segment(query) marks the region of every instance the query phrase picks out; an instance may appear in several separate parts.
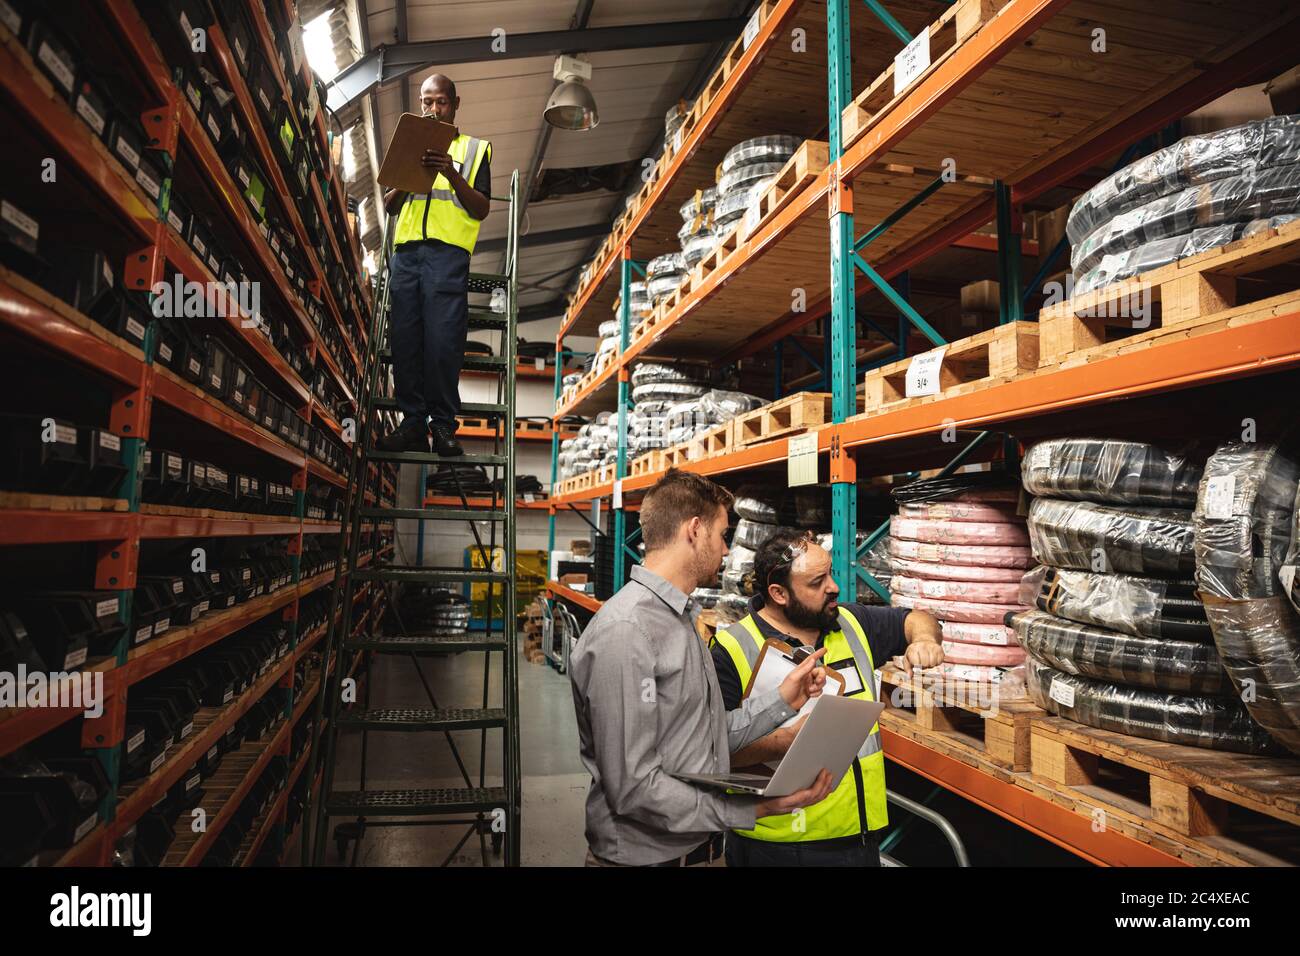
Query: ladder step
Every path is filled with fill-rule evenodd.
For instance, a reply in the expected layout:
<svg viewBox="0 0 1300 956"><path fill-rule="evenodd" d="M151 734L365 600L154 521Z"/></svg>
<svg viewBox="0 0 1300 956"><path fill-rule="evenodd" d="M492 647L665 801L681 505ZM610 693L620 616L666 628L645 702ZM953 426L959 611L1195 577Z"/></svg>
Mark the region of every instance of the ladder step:
<svg viewBox="0 0 1300 956"><path fill-rule="evenodd" d="M446 457L429 452L387 452L370 449L365 452L367 460L423 464L436 464L473 466L477 465L494 466L505 465L509 458L505 455L486 454L480 455L470 454Z"/></svg>
<svg viewBox="0 0 1300 956"><path fill-rule="evenodd" d="M442 507L432 508L388 508L366 507L361 509L361 518L390 519L432 520L506 521L506 512L499 510L469 508L467 509Z"/></svg>
<svg viewBox="0 0 1300 956"><path fill-rule="evenodd" d="M469 581L473 582L510 583L513 576L504 572L492 572L480 569L452 568L434 568L393 565L377 566L369 565L354 572L354 580L381 580L435 582L456 582Z"/></svg>
<svg viewBox="0 0 1300 956"><path fill-rule="evenodd" d="M461 788L355 791L336 791L329 794L325 801L326 812L335 815L372 815L377 816L437 814L441 813L490 811L508 806L507 790L503 787L485 788Z"/></svg>
<svg viewBox="0 0 1300 956"><path fill-rule="evenodd" d="M507 649L507 641L501 632L468 631L457 635L366 635L346 640L344 646L351 650L366 650L386 654L444 655L450 653L466 651L494 651Z"/></svg>
<svg viewBox="0 0 1300 956"><path fill-rule="evenodd" d="M461 409L461 414L467 417L473 416L482 417L501 417L508 413L507 405L499 403L480 403L462 402ZM376 396L372 400L372 408L387 410L398 408L395 397Z"/></svg>
<svg viewBox="0 0 1300 956"><path fill-rule="evenodd" d="M468 292L491 293L498 289L506 289L510 284L511 280L509 276L490 273L475 273L471 272L468 276Z"/></svg>
<svg viewBox="0 0 1300 956"><path fill-rule="evenodd" d="M465 708L443 709L415 708L357 710L341 714L338 719L339 730L422 731L463 730L505 727L507 714L503 708Z"/></svg>
<svg viewBox="0 0 1300 956"><path fill-rule="evenodd" d="M507 371L505 356L491 355L465 354L461 366L462 370L497 372ZM390 348L380 349L378 355L381 362L392 362L392 353Z"/></svg>
<svg viewBox="0 0 1300 956"><path fill-rule="evenodd" d="M496 312L489 308L470 306L467 325L468 329L502 329L506 327L508 318L504 312Z"/></svg>

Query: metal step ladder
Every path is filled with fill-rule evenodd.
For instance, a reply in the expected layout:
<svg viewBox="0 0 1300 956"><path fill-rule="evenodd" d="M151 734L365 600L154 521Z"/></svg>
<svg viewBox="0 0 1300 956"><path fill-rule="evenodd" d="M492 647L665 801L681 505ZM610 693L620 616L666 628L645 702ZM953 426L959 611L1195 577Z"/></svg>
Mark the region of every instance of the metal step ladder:
<svg viewBox="0 0 1300 956"><path fill-rule="evenodd" d="M322 653L326 680L318 697L308 780L314 780L319 755L323 769L321 786L314 791L302 848L303 865L324 865L330 818L340 819L333 834L341 859L356 865L360 844L369 827L467 825L467 831L442 864L447 866L470 838L477 834L484 866L490 853L504 853L505 865L518 865L521 839L521 792L515 568L515 468L514 449L519 181L517 170L511 178L509 201L505 267L502 274L470 273L470 328L497 332L500 343L493 356L467 354L462 368L497 373L495 402L462 404L462 414L500 420L492 453L445 458L431 453L385 453L374 449L374 439L396 425L396 403L392 395L388 270L391 249L386 251L380 297L371 322L354 445L350 449L349 481L328 633ZM376 522L399 519L429 522L467 522L481 567L448 568L373 561L358 566L359 546ZM367 787L368 739L373 732L414 735L411 748L446 745L460 771L463 787L428 789L371 789ZM397 588L407 583L481 586L487 608L484 629L439 634L437 628L407 627L398 610ZM381 500L381 463L411 463L449 469L461 500L459 507L388 508ZM381 657L410 659L428 699L429 707L393 707L376 700L375 680L367 676L360 703L344 704L344 679ZM440 707L421 664L459 653L483 654L481 707ZM375 581L388 595L388 624L371 618L354 634L351 608L356 587ZM359 784L338 779L338 737L345 734L361 736ZM471 505L456 467L482 466L493 481L488 506ZM468 770L452 733L479 732L480 751L477 775ZM491 736L501 731L501 782L488 785L487 758ZM489 700L493 654L503 654L500 700Z"/></svg>

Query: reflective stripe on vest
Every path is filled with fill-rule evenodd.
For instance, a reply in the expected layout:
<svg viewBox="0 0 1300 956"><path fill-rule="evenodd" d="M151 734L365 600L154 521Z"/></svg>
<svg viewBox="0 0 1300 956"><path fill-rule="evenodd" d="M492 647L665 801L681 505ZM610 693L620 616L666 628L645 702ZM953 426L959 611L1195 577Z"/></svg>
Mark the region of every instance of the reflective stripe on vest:
<svg viewBox="0 0 1300 956"><path fill-rule="evenodd" d="M861 830L856 786L851 767L826 800L799 813L759 818L755 829L736 831L747 837L774 842L795 842L828 839L857 835ZM868 643L859 623L850 613L840 611L840 630L826 634L823 644L827 649L826 662L837 663L851 657L862 678L864 699L876 700L874 667ZM868 829L876 830L888 825L884 761L878 724L872 730L858 756L863 780L865 808ZM765 640L752 613L738 622L716 633L715 642L726 651L736 667L742 688L747 688Z"/></svg>
<svg viewBox="0 0 1300 956"><path fill-rule="evenodd" d="M469 214L445 177L440 174L433 181L428 192L421 195L409 195L399 214L394 239L395 245L427 239L437 239L473 253L481 223ZM484 160L491 155L491 144L476 137L460 135L453 140L447 150L463 178L472 185Z"/></svg>

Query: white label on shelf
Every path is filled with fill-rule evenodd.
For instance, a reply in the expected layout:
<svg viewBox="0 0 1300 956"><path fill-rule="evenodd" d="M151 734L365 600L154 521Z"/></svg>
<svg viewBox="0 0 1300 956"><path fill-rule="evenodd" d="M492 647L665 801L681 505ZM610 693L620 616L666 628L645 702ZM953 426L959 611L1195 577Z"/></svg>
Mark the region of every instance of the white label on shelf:
<svg viewBox="0 0 1300 956"><path fill-rule="evenodd" d="M167 213L167 219L170 226L178 233L182 231L184 223L178 214L170 208Z"/></svg>
<svg viewBox="0 0 1300 956"><path fill-rule="evenodd" d="M0 200L0 218L14 226L34 240L39 239L39 225L36 221L6 200Z"/></svg>
<svg viewBox="0 0 1300 956"><path fill-rule="evenodd" d="M185 724L180 733L180 739L184 739L193 731L194 727L193 721L191 721Z"/></svg>
<svg viewBox="0 0 1300 956"><path fill-rule="evenodd" d="M119 155L127 160L132 168L138 167L140 155L124 138L119 136L115 147L116 151Z"/></svg>
<svg viewBox="0 0 1300 956"><path fill-rule="evenodd" d="M192 26L185 12L183 10L179 12L179 20L187 41L191 39L193 35L193 31Z"/></svg>
<svg viewBox="0 0 1300 956"><path fill-rule="evenodd" d="M265 91L259 87L257 91L258 96L266 112L270 113L272 110L272 104Z"/></svg>
<svg viewBox="0 0 1300 956"><path fill-rule="evenodd" d="M126 750L129 753L139 748L145 742L145 731L139 731L128 740Z"/></svg>
<svg viewBox="0 0 1300 956"><path fill-rule="evenodd" d="M50 70L63 88L67 91L73 90L75 72L72 65L61 59L56 51L49 44L42 42L39 47L37 56L38 60Z"/></svg>
<svg viewBox="0 0 1300 956"><path fill-rule="evenodd" d="M613 483L613 495L612 506L615 510L623 508L623 479L616 479Z"/></svg>
<svg viewBox="0 0 1300 956"><path fill-rule="evenodd" d="M92 814L77 827L74 836L74 843L78 842L86 836L95 826L98 822L98 813L97 811Z"/></svg>
<svg viewBox="0 0 1300 956"><path fill-rule="evenodd" d="M3 23L12 33L17 34L20 32L22 21L21 15L8 3L0 0L0 23Z"/></svg>
<svg viewBox="0 0 1300 956"><path fill-rule="evenodd" d="M210 608L210 601L205 600L198 603L193 610L191 620L208 612Z"/></svg>
<svg viewBox="0 0 1300 956"><path fill-rule="evenodd" d="M747 207L743 218L741 233L746 237L752 234L759 224L760 220L760 207L757 199Z"/></svg>
<svg viewBox="0 0 1300 956"><path fill-rule="evenodd" d="M536 499L534 493L524 493L523 498L526 503L533 503Z"/></svg>
<svg viewBox="0 0 1300 956"><path fill-rule="evenodd" d="M1054 677L1051 683L1049 690L1049 694L1050 698L1065 707L1070 708L1074 707L1074 687Z"/></svg>
<svg viewBox="0 0 1300 956"><path fill-rule="evenodd" d="M164 751L158 754L151 762L149 768L150 773L154 772L163 764L166 755Z"/></svg>
<svg viewBox="0 0 1300 956"><path fill-rule="evenodd" d="M210 380L211 386L215 389L220 390L222 385L222 379L220 375L214 372L210 376Z"/></svg>
<svg viewBox="0 0 1300 956"><path fill-rule="evenodd" d="M909 397L938 394L940 389L940 375L942 363L947 347L941 347L916 356L909 363L905 380L905 396Z"/></svg>
<svg viewBox="0 0 1300 956"><path fill-rule="evenodd" d="M545 371L545 357L536 357L534 360L534 366L537 371Z"/></svg>
<svg viewBox="0 0 1300 956"><path fill-rule="evenodd" d="M1213 520L1226 520L1231 518L1233 513L1233 503L1235 495L1235 475L1224 475L1208 479L1205 498L1204 512L1206 517Z"/></svg>
<svg viewBox="0 0 1300 956"><path fill-rule="evenodd" d="M200 480L205 480L207 471L205 466L196 462L193 466L193 478Z"/></svg>
<svg viewBox="0 0 1300 956"><path fill-rule="evenodd" d="M146 167L142 165L137 170L135 178L137 182L146 192L151 198L156 199L159 197L161 186L148 172Z"/></svg>
<svg viewBox="0 0 1300 956"><path fill-rule="evenodd" d="M195 358L190 358L188 365L191 374L197 374L201 373L202 367L200 362Z"/></svg>
<svg viewBox="0 0 1300 956"><path fill-rule="evenodd" d="M146 330L144 325L135 319L128 317L126 323L126 329L132 337L140 340L144 339Z"/></svg>
<svg viewBox="0 0 1300 956"><path fill-rule="evenodd" d="M191 239L191 243L194 249L201 258L206 258L207 252L206 244L196 235L192 235Z"/></svg>
<svg viewBox="0 0 1300 956"><path fill-rule="evenodd" d="M152 625L148 625L137 630L134 639L134 644L139 644L149 639L152 634L153 629Z"/></svg>
<svg viewBox="0 0 1300 956"><path fill-rule="evenodd" d="M160 342L158 346L158 355L166 362L170 362L173 357L173 350L165 343Z"/></svg>
<svg viewBox="0 0 1300 956"><path fill-rule="evenodd" d="M221 579L220 572L209 572L210 582L214 584L219 584Z"/></svg>
<svg viewBox="0 0 1300 956"><path fill-rule="evenodd" d="M200 111L202 107L202 95L198 87L192 83L186 82L184 88L193 108L196 113Z"/></svg>
<svg viewBox="0 0 1300 956"><path fill-rule="evenodd" d="M250 183L250 179L245 169L241 166L236 169L237 176L244 187L247 188Z"/></svg>
<svg viewBox="0 0 1300 956"><path fill-rule="evenodd" d="M243 568L241 576L244 582L249 582L251 579L251 570L248 568Z"/></svg>
<svg viewBox="0 0 1300 956"><path fill-rule="evenodd" d="M55 444L76 444L76 430L72 426L60 425L56 425L54 434Z"/></svg>
<svg viewBox="0 0 1300 956"><path fill-rule="evenodd" d="M76 113L95 131L96 135L102 135L106 122L105 118L95 109L86 96L79 95L76 102Z"/></svg>
<svg viewBox="0 0 1300 956"><path fill-rule="evenodd" d="M894 58L894 96L898 95L930 66L930 52L929 31L927 26Z"/></svg>
<svg viewBox="0 0 1300 956"><path fill-rule="evenodd" d="M101 618L117 613L119 608L119 602L117 597L114 597L96 602L96 618Z"/></svg>
<svg viewBox="0 0 1300 956"><path fill-rule="evenodd" d="M154 633L155 637L160 636L168 630L170 626L170 617L166 618L163 618L155 622L154 627Z"/></svg>
<svg viewBox="0 0 1300 956"><path fill-rule="evenodd" d="M185 790L187 793L197 787L201 780L201 774L196 774L186 780Z"/></svg>
<svg viewBox="0 0 1300 956"><path fill-rule="evenodd" d="M221 127L215 116L209 115L207 122L208 129L213 139L219 141L221 138Z"/></svg>
<svg viewBox="0 0 1300 956"><path fill-rule="evenodd" d="M247 59L246 52L237 34L231 38L232 45L241 63L245 63Z"/></svg>
<svg viewBox="0 0 1300 956"><path fill-rule="evenodd" d="M742 46L744 50L747 50L759 33L760 27L760 18L762 7L760 6L752 15L747 23L742 36Z"/></svg>
<svg viewBox="0 0 1300 956"><path fill-rule="evenodd" d="M174 594L182 594L184 590L184 583L180 580L175 580L172 585L172 590Z"/></svg>
<svg viewBox="0 0 1300 956"><path fill-rule="evenodd" d="M208 760L215 760L219 755L219 745L214 744L207 753L206 756Z"/></svg>
<svg viewBox="0 0 1300 956"><path fill-rule="evenodd" d="M168 454L165 463L167 469L179 473L183 468L183 459L179 456Z"/></svg>
<svg viewBox="0 0 1300 956"><path fill-rule="evenodd" d="M787 483L789 487L817 484L818 458L817 454L818 442L816 433L789 437L787 457L788 461Z"/></svg>
<svg viewBox="0 0 1300 956"><path fill-rule="evenodd" d="M684 138L684 127L679 127L675 133L672 142L672 151L675 154L681 150L682 145Z"/></svg>
<svg viewBox="0 0 1300 956"><path fill-rule="evenodd" d="M232 687L226 691L223 696L222 702L226 703L233 699L234 695L234 691Z"/></svg>
<svg viewBox="0 0 1300 956"><path fill-rule="evenodd" d="M121 445L119 437L109 432L101 432L99 434L99 445L119 452Z"/></svg>
<svg viewBox="0 0 1300 956"><path fill-rule="evenodd" d="M83 665L88 656L88 649L83 647L66 655L64 662L64 670Z"/></svg>

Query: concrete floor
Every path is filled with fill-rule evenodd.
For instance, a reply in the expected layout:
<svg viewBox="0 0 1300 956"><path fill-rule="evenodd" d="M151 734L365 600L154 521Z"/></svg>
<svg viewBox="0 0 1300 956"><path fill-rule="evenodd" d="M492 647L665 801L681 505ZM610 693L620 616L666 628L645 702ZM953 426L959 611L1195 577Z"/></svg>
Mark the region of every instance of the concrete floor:
<svg viewBox="0 0 1300 956"><path fill-rule="evenodd" d="M579 760L575 717L568 678L546 665L529 664L520 657L519 672L523 785L521 864L528 866L581 866L585 858L584 801L590 780ZM367 789L462 787L466 785L444 735L390 733L369 735L367 758ZM451 866L483 866L485 858L475 835L456 848L470 830L469 825L371 827L358 848L357 866L440 866L452 852ZM466 653L443 659L423 659L420 665L440 708L483 706L484 654ZM372 704L387 707L428 707L428 699L411 658L377 656L372 671ZM340 740L338 784L344 789L359 785L360 734L349 734ZM451 735L474 785L478 785L482 731L465 731ZM488 730L484 781L488 786L501 784L501 730ZM500 701L501 654L491 655L488 699L492 707ZM326 858L330 865L344 864L332 840ZM487 865L502 864L487 847Z"/></svg>

